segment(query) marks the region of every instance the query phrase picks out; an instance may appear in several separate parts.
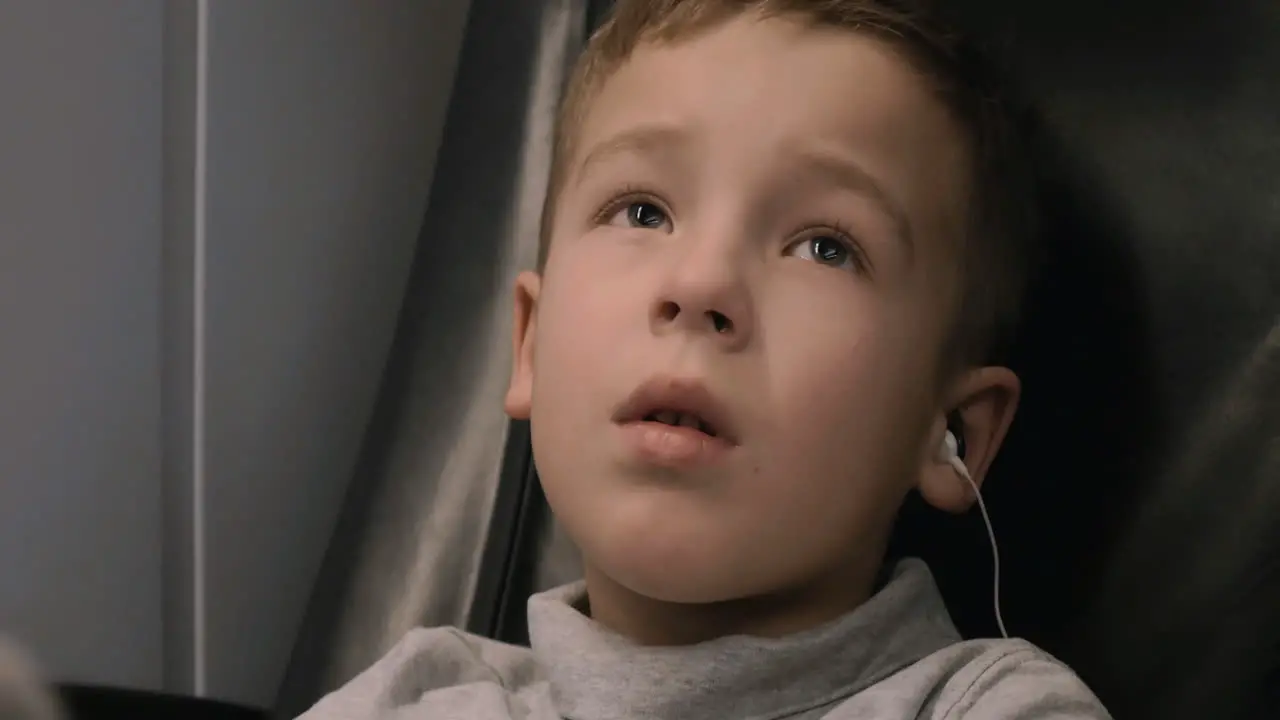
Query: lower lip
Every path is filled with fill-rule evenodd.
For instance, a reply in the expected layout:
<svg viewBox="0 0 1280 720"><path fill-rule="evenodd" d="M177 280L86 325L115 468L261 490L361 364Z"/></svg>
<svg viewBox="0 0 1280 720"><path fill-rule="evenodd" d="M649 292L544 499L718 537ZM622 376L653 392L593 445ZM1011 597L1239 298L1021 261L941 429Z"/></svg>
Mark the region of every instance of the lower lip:
<svg viewBox="0 0 1280 720"><path fill-rule="evenodd" d="M680 426L673 426L657 422L644 421L620 424L624 440L632 453L642 461L657 466L672 468L684 468L710 464L722 459L733 446L726 440L708 435L696 429Z"/></svg>

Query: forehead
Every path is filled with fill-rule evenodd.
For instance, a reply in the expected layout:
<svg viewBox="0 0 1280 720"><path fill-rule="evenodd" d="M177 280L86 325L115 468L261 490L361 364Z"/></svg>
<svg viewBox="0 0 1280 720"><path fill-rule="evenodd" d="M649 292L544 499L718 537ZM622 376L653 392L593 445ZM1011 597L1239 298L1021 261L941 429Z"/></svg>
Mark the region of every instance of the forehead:
<svg viewBox="0 0 1280 720"><path fill-rule="evenodd" d="M798 155L843 157L896 204L918 233L928 235L954 229L963 212L969 186L969 159L964 141L928 83L893 47L869 34L844 29L815 27L787 18L766 18L747 13L687 39L659 45L643 44L601 84L579 126L569 170L571 178L604 154L677 155L698 145L705 155L730 164L765 167L785 165Z"/></svg>

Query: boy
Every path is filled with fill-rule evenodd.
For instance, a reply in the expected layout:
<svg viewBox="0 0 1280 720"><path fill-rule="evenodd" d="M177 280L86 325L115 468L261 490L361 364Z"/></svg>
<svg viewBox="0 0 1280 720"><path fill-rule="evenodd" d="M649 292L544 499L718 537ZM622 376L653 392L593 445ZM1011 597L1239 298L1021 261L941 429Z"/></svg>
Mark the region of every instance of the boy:
<svg viewBox="0 0 1280 720"><path fill-rule="evenodd" d="M1108 715L1073 672L1024 641L960 641L926 568L915 560L881 568L887 539L903 497L914 488L941 510L964 512L976 496L939 454L949 422L964 439L968 472L980 484L1013 416L1021 388L1013 372L987 361L1013 322L1028 251L1030 225L1007 122L951 37L891 0L622 0L576 68L559 125L538 273L523 273L516 282L513 372L505 407L513 417L530 418L535 456L549 505L584 554L585 582L538 595L529 602L532 652L442 629L415 631L377 665L304 715L309 720L348 718L720 718L1094 720Z"/></svg>

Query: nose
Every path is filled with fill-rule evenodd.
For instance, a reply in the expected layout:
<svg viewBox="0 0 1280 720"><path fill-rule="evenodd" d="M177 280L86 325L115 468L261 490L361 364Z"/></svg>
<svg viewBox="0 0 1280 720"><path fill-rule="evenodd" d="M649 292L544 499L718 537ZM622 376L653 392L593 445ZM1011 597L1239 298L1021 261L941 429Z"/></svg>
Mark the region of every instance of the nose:
<svg viewBox="0 0 1280 720"><path fill-rule="evenodd" d="M727 253L695 251L682 256L668 272L651 308L650 323L655 334L685 333L704 336L726 350L738 350L749 344L754 328L754 311L751 294L743 269Z"/></svg>

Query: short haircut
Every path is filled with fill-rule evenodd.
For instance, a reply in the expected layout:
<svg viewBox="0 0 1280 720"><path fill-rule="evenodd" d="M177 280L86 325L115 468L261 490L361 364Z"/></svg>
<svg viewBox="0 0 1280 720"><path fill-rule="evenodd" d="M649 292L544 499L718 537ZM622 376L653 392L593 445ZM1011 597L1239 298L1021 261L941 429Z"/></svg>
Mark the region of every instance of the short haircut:
<svg viewBox="0 0 1280 720"><path fill-rule="evenodd" d="M838 28L875 37L896 50L928 82L969 145L972 170L965 226L958 234L961 290L949 336L943 349L944 374L969 366L1002 362L1011 345L1025 289L1039 251L1035 184L1018 118L1011 108L1004 81L975 46L917 1L901 0L619 0L610 16L592 36L573 70L557 122L551 176L540 231L538 270L547 260L558 198L566 180L581 125L601 87L641 44L684 41L748 11L767 17L785 16L821 28Z"/></svg>

